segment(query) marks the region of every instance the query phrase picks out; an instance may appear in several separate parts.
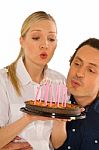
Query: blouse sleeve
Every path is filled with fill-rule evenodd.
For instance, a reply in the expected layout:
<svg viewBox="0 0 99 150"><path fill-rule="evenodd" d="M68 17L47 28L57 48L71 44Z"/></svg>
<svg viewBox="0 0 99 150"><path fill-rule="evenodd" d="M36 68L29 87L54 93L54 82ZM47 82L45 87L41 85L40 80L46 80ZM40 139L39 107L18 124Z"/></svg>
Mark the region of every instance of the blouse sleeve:
<svg viewBox="0 0 99 150"><path fill-rule="evenodd" d="M0 127L4 126L8 123L9 117L9 104L8 100L6 87L5 80L5 75L4 77L1 73L0 75Z"/></svg>

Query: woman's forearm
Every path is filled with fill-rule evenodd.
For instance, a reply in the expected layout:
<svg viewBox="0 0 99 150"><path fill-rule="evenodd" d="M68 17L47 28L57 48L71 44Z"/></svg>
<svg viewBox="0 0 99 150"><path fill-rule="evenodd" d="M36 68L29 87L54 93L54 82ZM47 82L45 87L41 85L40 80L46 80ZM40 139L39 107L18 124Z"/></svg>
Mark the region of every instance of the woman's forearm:
<svg viewBox="0 0 99 150"><path fill-rule="evenodd" d="M31 119L26 116L23 117L15 122L5 127L0 128L0 138L1 136L0 141L0 149L7 144L13 140L22 130L23 129L31 122Z"/></svg>
<svg viewBox="0 0 99 150"><path fill-rule="evenodd" d="M59 147L63 144L67 137L66 126L66 121L56 120L55 120L53 124L53 127L51 136L51 140L54 148L58 148Z"/></svg>

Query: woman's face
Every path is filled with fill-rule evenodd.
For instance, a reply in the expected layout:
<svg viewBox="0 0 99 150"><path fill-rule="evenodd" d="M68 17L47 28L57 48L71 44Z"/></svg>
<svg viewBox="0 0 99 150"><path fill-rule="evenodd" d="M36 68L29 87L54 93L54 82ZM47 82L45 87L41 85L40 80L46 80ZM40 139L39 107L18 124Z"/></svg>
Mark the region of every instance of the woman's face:
<svg viewBox="0 0 99 150"><path fill-rule="evenodd" d="M33 63L32 64L44 66L49 62L53 55L57 45L57 33L56 33L57 31L55 23L51 21L47 20L41 20L43 21L38 21L32 24L30 28L26 34L25 37L21 37L20 40L21 47L23 48L24 52L25 59L25 63L29 64Z"/></svg>

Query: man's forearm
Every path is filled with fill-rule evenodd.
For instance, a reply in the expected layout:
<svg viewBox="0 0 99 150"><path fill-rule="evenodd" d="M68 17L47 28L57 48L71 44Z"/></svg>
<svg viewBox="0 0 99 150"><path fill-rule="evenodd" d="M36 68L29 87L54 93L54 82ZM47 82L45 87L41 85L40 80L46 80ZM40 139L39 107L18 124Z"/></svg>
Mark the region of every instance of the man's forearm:
<svg viewBox="0 0 99 150"><path fill-rule="evenodd" d="M51 140L54 148L58 148L59 147L63 144L67 137L66 126L66 121L60 120L55 120L53 124L53 127L51 136Z"/></svg>

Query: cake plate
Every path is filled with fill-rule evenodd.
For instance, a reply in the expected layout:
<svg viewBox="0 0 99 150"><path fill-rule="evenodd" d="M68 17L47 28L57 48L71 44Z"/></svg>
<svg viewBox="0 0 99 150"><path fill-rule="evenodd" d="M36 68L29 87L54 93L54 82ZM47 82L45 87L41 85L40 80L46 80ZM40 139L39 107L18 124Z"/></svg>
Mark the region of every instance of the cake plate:
<svg viewBox="0 0 99 150"><path fill-rule="evenodd" d="M51 112L52 113L35 110L32 110L28 108L24 107L23 107L19 109L21 110L21 111L31 115L36 115L41 116L54 118L63 119L72 119L70 120L82 119L86 118L86 116L85 112L83 112L79 115L67 114L61 114L55 113L53 110L53 113Z"/></svg>

